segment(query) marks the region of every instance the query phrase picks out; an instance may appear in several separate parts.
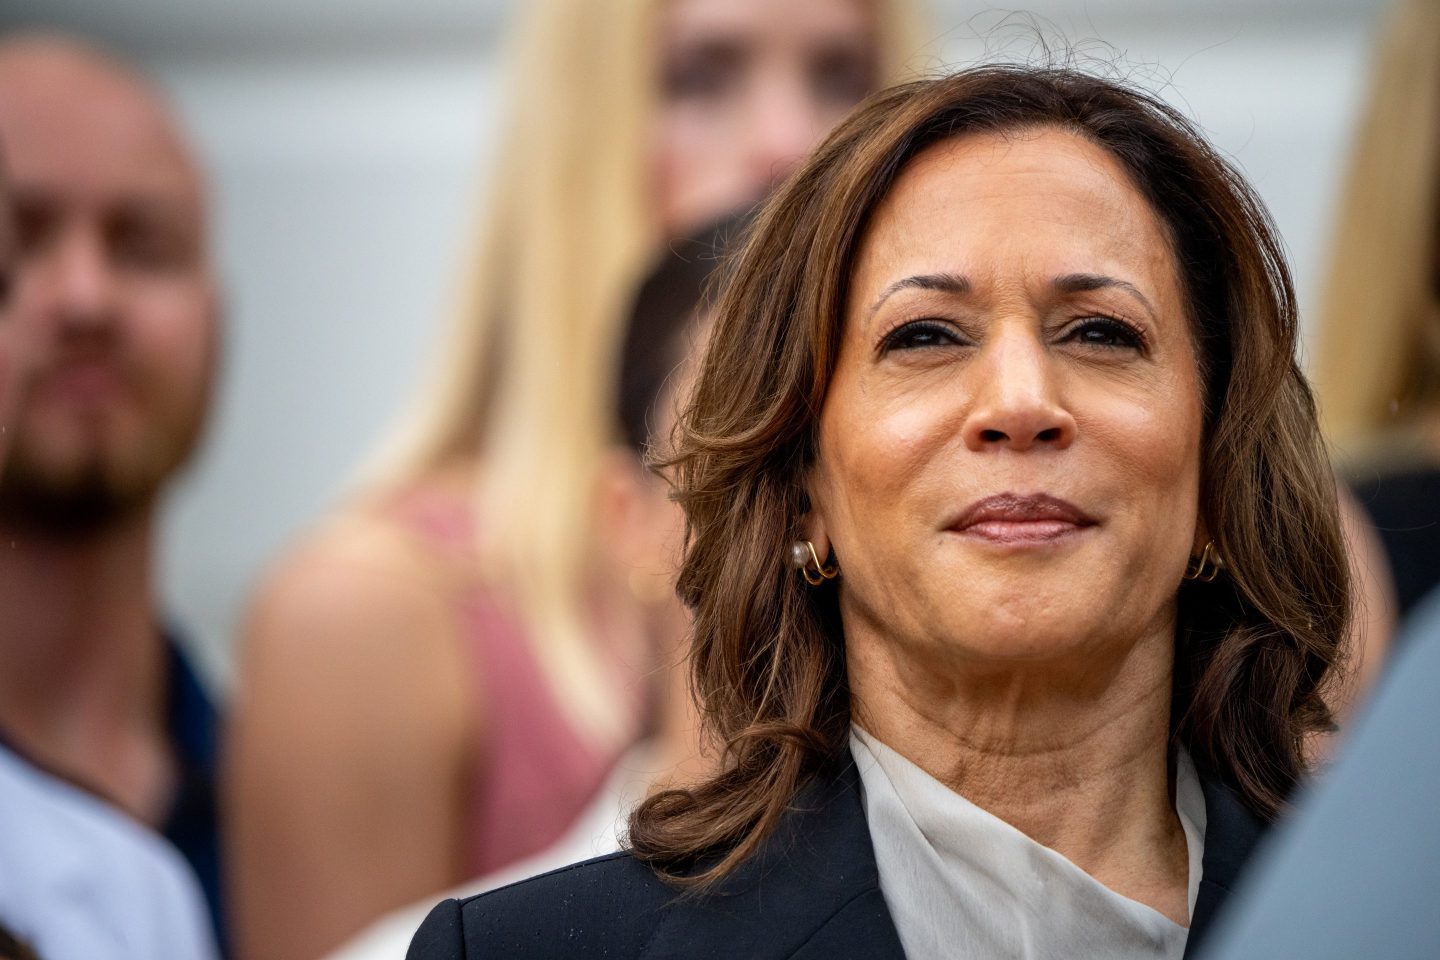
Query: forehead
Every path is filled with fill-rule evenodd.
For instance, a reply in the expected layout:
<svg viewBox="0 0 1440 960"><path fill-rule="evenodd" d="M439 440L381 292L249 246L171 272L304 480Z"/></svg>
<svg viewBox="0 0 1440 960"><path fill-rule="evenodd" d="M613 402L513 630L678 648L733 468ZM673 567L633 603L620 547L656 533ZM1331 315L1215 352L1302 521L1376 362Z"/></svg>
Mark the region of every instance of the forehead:
<svg viewBox="0 0 1440 960"><path fill-rule="evenodd" d="M891 282L895 275L944 271L962 273L982 284L993 271L1029 271L1050 276L1072 273L1137 274L1158 284L1174 279L1174 258L1165 226L1111 153L1080 135L1055 127L1001 134L970 133L930 146L909 162L873 214L861 243L853 283L856 292Z"/></svg>
<svg viewBox="0 0 1440 960"><path fill-rule="evenodd" d="M13 188L20 193L47 193L70 199L99 201L127 195L159 196L199 205L200 189L197 172L163 105L140 82L117 71L65 58L34 56L0 57L0 134Z"/></svg>
<svg viewBox="0 0 1440 960"><path fill-rule="evenodd" d="M848 39L858 35L868 37L873 28L871 5L860 0L670 0L663 7L662 18L666 40L681 42L719 36L736 39L778 41Z"/></svg>

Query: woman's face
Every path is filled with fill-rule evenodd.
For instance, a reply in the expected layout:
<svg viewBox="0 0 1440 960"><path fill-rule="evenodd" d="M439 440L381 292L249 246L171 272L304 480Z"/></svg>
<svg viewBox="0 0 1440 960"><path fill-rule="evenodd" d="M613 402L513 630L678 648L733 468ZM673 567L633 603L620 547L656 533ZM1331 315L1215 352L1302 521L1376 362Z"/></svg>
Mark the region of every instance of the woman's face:
<svg viewBox="0 0 1440 960"><path fill-rule="evenodd" d="M761 198L773 184L791 172L829 128L875 87L878 75L876 33L870 4L862 0L666 0L661 15L660 101L652 146L655 198L665 236L679 237L743 205Z"/></svg>
<svg viewBox="0 0 1440 960"><path fill-rule="evenodd" d="M1093 653L1174 627L1174 598L1196 536L1202 412L1196 355L1174 254L1161 222L1108 152L1070 133L1048 128L1004 137L974 133L934 146L912 161L871 220L851 278L841 350L821 415L818 457L809 479L811 532L832 547L842 570L840 601L848 643L863 635L925 655L1011 663Z"/></svg>

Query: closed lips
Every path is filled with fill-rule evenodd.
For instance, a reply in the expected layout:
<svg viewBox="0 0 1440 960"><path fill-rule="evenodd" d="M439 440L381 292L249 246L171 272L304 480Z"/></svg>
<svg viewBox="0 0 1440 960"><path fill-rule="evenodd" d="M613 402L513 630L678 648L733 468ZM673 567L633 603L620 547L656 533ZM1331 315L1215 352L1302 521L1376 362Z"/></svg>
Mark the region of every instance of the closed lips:
<svg viewBox="0 0 1440 960"><path fill-rule="evenodd" d="M1049 541L1095 525L1095 521L1076 506L1062 499L1043 494L1027 495L1005 493L985 498L969 506L948 528L955 532L997 542L1019 543Z"/></svg>

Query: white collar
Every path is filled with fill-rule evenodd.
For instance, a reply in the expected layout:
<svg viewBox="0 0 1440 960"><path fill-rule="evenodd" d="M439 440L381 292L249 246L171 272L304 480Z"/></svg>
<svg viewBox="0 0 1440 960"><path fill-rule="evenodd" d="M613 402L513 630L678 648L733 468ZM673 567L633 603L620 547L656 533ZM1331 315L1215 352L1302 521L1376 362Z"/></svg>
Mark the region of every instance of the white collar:
<svg viewBox="0 0 1440 960"><path fill-rule="evenodd" d="M1039 958L1088 956L1114 958L1181 958L1189 931L1146 905L1117 894L1062 856L964 798L856 725L852 726L851 747L859 772L882 891L909 960L937 958ZM1200 880L1206 816L1203 793L1190 758L1182 749L1177 757L1176 807L1187 842L1189 865L1189 906L1193 914Z"/></svg>

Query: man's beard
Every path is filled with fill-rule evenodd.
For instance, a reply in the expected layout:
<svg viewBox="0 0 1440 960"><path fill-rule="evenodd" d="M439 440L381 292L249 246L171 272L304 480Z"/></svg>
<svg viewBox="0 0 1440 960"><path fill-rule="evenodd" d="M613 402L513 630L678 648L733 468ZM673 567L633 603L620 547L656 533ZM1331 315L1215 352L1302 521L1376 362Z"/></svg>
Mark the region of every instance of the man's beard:
<svg viewBox="0 0 1440 960"><path fill-rule="evenodd" d="M201 416L194 416L179 424L166 424L167 432L152 424L144 438L122 450L100 438L81 454L64 463L56 463L23 430L14 438L0 478L0 522L13 529L24 530L47 539L78 540L95 536L150 508L167 481L186 463L199 440Z"/></svg>

